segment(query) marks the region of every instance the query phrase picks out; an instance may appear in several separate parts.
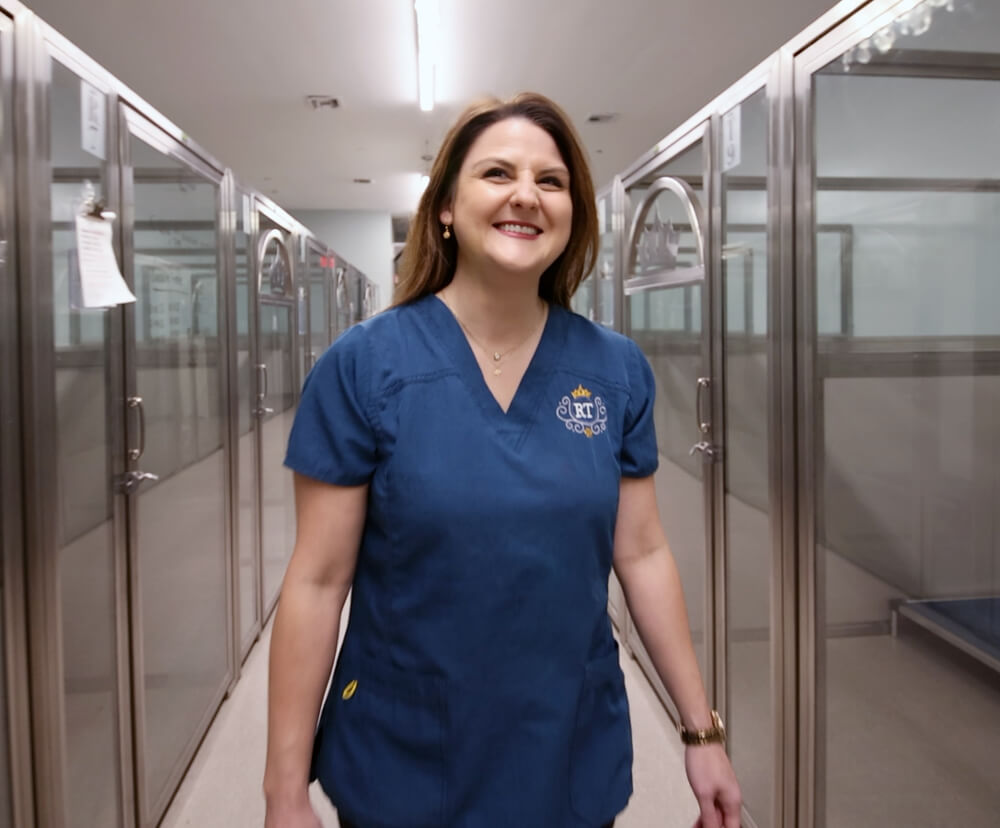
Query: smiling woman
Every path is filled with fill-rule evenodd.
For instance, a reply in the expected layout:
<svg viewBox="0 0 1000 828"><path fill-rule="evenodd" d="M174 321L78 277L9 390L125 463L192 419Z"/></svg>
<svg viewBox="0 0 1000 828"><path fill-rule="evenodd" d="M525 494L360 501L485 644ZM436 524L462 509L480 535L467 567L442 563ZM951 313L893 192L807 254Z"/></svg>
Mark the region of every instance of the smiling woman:
<svg viewBox="0 0 1000 828"><path fill-rule="evenodd" d="M468 108L443 143L410 233L395 307L351 329L321 357L306 382L285 461L296 473L298 536L282 591L272 639L267 792L269 828L318 828L307 797L307 779L317 778L339 811L342 827L511 825L595 828L612 824L632 793L632 748L628 703L608 611L608 583L613 565L644 640L690 734L688 768L707 828L737 827L741 794L720 742L725 732L706 700L690 639L677 571L659 522L653 478L658 462L653 417L654 376L636 344L571 312L567 304L596 257L598 221L589 170L570 122L554 102L526 93L507 103L492 101ZM316 733L314 727L334 657L342 606L351 591L350 621Z"/></svg>
<svg viewBox="0 0 1000 828"><path fill-rule="evenodd" d="M553 261L544 270L538 288L538 296L564 307L595 261L598 247L595 199L590 171L579 140L566 114L548 98L532 93L523 93L506 102L492 99L468 107L445 138L412 224L400 268L400 279L395 299L401 305L443 289L454 277L459 258L459 239L457 235L444 236L442 227L453 223L442 216L453 215L460 184L475 173L479 180L506 188L518 179L517 163L532 155L535 167L522 170L521 184L533 179L545 204L567 201L570 208L569 233ZM491 127L499 127L483 144L480 139ZM521 145L523 136L534 136L529 144ZM499 217L511 219L528 217L510 215ZM461 211L454 222L463 223Z"/></svg>

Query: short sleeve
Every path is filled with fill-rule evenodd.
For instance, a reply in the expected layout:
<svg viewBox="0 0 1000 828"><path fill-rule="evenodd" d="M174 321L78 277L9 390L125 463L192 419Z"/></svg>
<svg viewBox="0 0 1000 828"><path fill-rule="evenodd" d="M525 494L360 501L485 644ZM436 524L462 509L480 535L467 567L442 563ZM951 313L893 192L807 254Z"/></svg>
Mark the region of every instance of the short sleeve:
<svg viewBox="0 0 1000 828"><path fill-rule="evenodd" d="M356 325L345 333L323 354L307 377L291 431L285 461L286 466L302 475L335 485L360 485L369 481L375 469L377 444L371 417L370 387L372 380L372 367L367 333L361 325Z"/></svg>
<svg viewBox="0 0 1000 828"><path fill-rule="evenodd" d="M629 396L621 453L621 473L623 477L641 478L652 475L658 467L658 453L654 419L655 379L650 365L635 343L631 339L628 343L629 353L628 368Z"/></svg>

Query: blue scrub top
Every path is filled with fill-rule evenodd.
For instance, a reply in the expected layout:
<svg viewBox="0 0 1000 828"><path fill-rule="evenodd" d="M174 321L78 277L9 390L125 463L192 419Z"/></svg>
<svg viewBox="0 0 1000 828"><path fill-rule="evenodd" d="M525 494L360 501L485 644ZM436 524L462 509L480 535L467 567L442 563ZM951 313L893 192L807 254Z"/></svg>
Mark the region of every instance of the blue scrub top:
<svg viewBox="0 0 1000 828"><path fill-rule="evenodd" d="M615 818L631 795L631 733L622 672L606 609L620 478L650 476L658 467L653 417L654 380L648 364L634 342L553 305L539 344L507 413L495 401L457 321L440 299L430 296L353 326L321 357L307 379L289 442L286 465L306 476L337 485L370 484L365 526L354 580L349 625L317 731L312 770L342 816L366 828L594 828Z"/></svg>

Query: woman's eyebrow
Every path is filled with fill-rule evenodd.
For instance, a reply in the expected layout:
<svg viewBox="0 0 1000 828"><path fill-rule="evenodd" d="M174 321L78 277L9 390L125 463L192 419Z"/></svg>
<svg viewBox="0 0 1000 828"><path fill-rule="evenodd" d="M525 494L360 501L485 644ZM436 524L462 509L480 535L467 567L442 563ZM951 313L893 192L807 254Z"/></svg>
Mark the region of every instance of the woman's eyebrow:
<svg viewBox="0 0 1000 828"><path fill-rule="evenodd" d="M509 161L498 157L490 157L477 162L473 165L473 169L476 170L486 167L493 167L498 166L510 169L514 169L515 165ZM568 176L570 174L568 168L561 166L556 166L543 169L538 172L539 175L544 175L556 173Z"/></svg>
<svg viewBox="0 0 1000 828"><path fill-rule="evenodd" d="M504 159L495 157L491 157L482 160L476 163L473 168L478 169L485 166L501 166L507 168L513 168L514 165L510 162Z"/></svg>

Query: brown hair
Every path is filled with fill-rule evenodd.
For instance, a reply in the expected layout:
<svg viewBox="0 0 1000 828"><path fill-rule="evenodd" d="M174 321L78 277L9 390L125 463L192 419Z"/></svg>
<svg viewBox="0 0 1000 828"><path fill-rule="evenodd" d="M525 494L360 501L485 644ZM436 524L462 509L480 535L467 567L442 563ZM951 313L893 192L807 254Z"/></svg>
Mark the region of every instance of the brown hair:
<svg viewBox="0 0 1000 828"><path fill-rule="evenodd" d="M443 239L439 215L447 200L453 197L458 174L471 146L489 126L511 118L523 118L538 126L552 137L570 174L570 193L572 205L572 227L566 248L541 276L538 295L549 302L568 308L571 297L595 263L599 247L598 220L592 178L581 143L568 117L553 101L538 93L522 93L507 101L488 99L470 106L461 115L446 136L430 173L429 181L410 227L399 269L399 279L394 298L394 305L402 305L439 291L453 280L457 261L457 243L455 237Z"/></svg>

